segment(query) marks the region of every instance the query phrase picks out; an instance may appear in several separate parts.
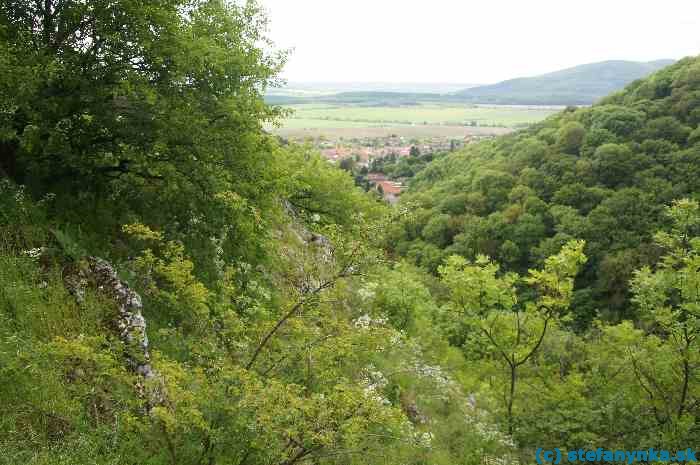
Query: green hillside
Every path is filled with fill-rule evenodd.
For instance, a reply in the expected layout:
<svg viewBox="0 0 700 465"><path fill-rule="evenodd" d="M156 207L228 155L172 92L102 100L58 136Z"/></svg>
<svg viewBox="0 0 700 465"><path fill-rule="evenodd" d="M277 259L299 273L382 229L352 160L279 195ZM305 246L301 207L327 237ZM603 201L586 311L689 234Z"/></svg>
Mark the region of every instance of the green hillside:
<svg viewBox="0 0 700 465"><path fill-rule="evenodd" d="M377 197L356 189L351 178L304 147L282 145L262 128L280 116L280 109L264 105L262 93L278 73L284 57L266 48L261 26L266 21L253 1L242 7L218 1L155 1L147 2L4 2L0 7L0 292L0 464L102 465L171 465L335 463L341 464L414 463L436 457L477 456L451 436L456 434L495 452L505 449L493 422L493 437L482 437L466 416L466 396L451 373L443 373L438 364L460 356L440 341L431 325L417 325L430 307L430 295L418 277L394 269L378 245L390 213ZM414 293L411 307L394 291L400 287ZM428 428L426 416L446 422Z"/></svg>
<svg viewBox="0 0 700 465"><path fill-rule="evenodd" d="M46 1L0 3L0 328L0 465L516 465L534 462L539 447L686 450L700 440L700 203L700 59L685 59L591 108L562 112L531 129L440 158L421 171L403 205L392 209L375 194L358 189L349 174L329 164L308 146L284 143L263 130L284 116L282 109L264 103L264 90L276 82L287 55L274 51L264 34L267 18L258 4L214 0ZM695 462L684 454L676 462Z"/></svg>
<svg viewBox="0 0 700 465"><path fill-rule="evenodd" d="M458 97L474 103L489 104L560 105L583 105L590 104L605 96L622 88L632 82L673 63L673 60L658 60L652 62L608 61L582 65L538 76L513 79L490 85L470 88L457 93Z"/></svg>
<svg viewBox="0 0 700 465"><path fill-rule="evenodd" d="M614 319L630 316L627 283L635 269L655 262L659 253L653 242L653 234L664 225L664 207L674 199L686 196L696 198L700 189L700 58L688 58L605 99L593 107L562 112L529 129L486 143L477 144L429 165L414 181L404 202L418 205L414 222L408 223L396 236L395 250L434 272L444 256L455 253L472 258L480 252L496 258L510 269L521 271L538 264L569 239L578 238L587 240L588 265L579 280L576 301L576 317L586 322L604 314Z"/></svg>

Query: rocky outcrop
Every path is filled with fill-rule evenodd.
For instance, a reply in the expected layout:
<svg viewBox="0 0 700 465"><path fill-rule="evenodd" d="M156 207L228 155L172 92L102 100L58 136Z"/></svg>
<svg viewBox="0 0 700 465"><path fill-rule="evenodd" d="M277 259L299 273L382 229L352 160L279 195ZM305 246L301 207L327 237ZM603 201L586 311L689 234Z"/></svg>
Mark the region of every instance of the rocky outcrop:
<svg viewBox="0 0 700 465"><path fill-rule="evenodd" d="M400 397L400 401L402 409L410 421L415 425L422 425L428 423L428 418L419 410L416 399L410 396L403 393Z"/></svg>
<svg viewBox="0 0 700 465"><path fill-rule="evenodd" d="M114 321L114 327L125 349L125 356L129 369L138 376L137 388L140 396L146 400L148 410L155 406L163 403L165 399L163 382L151 366L149 344L146 328L146 321L142 313L143 306L141 297L119 278L113 266L105 260L95 257L89 257L84 260L84 264L77 273L66 278L66 286L79 302L83 300L87 286L94 286L99 292L115 302L117 309L117 314Z"/></svg>

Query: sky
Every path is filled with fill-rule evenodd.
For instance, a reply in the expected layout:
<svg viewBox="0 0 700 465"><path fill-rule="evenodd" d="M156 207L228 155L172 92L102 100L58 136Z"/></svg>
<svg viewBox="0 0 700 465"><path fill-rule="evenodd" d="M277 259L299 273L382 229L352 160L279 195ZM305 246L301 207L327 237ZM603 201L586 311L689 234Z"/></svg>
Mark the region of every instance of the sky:
<svg viewBox="0 0 700 465"><path fill-rule="evenodd" d="M280 49L294 48L282 77L291 81L320 82L490 83L515 77L536 75L580 64L613 59L644 61L700 54L700 0L271 0L258 0L267 11L270 20L269 35Z"/></svg>

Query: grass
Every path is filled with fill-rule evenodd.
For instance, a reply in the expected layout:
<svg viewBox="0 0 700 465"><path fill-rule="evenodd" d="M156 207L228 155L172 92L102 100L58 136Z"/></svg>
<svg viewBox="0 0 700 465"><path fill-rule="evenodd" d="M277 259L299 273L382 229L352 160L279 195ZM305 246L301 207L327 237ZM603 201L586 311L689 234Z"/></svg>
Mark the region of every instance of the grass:
<svg viewBox="0 0 700 465"><path fill-rule="evenodd" d="M287 128L310 128L351 127L393 125L431 125L464 126L475 122L479 126L488 126L514 128L538 122L557 111L551 108L490 106L484 107L430 104L403 106L368 106L305 104L291 106L295 113L284 123Z"/></svg>

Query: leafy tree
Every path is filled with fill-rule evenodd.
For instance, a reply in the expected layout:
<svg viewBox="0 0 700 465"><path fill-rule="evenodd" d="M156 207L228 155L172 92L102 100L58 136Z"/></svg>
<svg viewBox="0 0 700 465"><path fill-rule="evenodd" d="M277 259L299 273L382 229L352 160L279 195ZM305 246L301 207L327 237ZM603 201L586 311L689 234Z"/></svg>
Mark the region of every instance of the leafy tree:
<svg viewBox="0 0 700 465"><path fill-rule="evenodd" d="M581 123L575 122L571 122L563 125L559 131L558 144L565 153L574 154L578 154L586 134L585 128Z"/></svg>
<svg viewBox="0 0 700 465"><path fill-rule="evenodd" d="M83 2L49 0L42 2L9 1L0 6L0 25L3 54L10 66L9 76L25 82L4 114L2 167L14 180L29 185L33 194L55 193L70 202L75 191L93 199L93 210L104 210L102 202L118 203L125 214L106 216L104 230L113 230L128 220L126 212L148 213L151 225L164 225L181 235L212 237L229 230L244 248L228 242L227 253L250 258L254 244L245 237L249 224L222 199L232 191L244 202L271 203L270 192L278 191L279 178L272 160L276 149L260 128L280 114L280 110L264 104L262 94L274 82L285 56L271 51L264 33L265 18L254 1L242 6L228 2L208 0L195 1L159 0L150 3L89 1Z"/></svg>
<svg viewBox="0 0 700 465"><path fill-rule="evenodd" d="M356 163L355 162L352 158L344 158L340 163L339 165L340 169L347 171L351 173L354 171Z"/></svg>
<svg viewBox="0 0 700 465"><path fill-rule="evenodd" d="M636 272L632 283L633 301L639 306L643 319L651 331L658 334L661 340L661 351L665 345L671 360L666 367L650 365L648 359L639 359L631 355L638 381L648 395L660 425L681 424L698 414L696 398L698 394L698 374L695 368L700 358L700 349L696 343L700 330L700 295L697 290L700 279L700 241L697 236L700 231L700 207L696 201L680 200L667 210L671 225L670 232L657 233L656 240L667 252L655 270L645 267ZM670 370L663 376L660 372Z"/></svg>
<svg viewBox="0 0 700 465"><path fill-rule="evenodd" d="M459 256L451 256L439 270L442 280L450 291L450 304L445 310L456 313L456 323L463 327L473 328L477 340L469 343L483 348L499 362L508 375L508 387L504 395L506 421L509 434L514 433L515 421L513 408L516 397L519 369L536 355L543 342L549 327L564 315L569 307L573 293L573 279L586 258L583 254L584 243L572 241L563 247L560 253L547 259L543 271L531 270L526 278L510 273L498 277L499 267L484 256L480 256L472 263ZM538 293L536 297L519 304L515 285L521 280ZM469 345L465 345L465 350L470 350Z"/></svg>
<svg viewBox="0 0 700 465"><path fill-rule="evenodd" d="M511 135L470 145L433 162L414 178L402 201L430 210L434 213L421 222L424 226L431 217L446 213L454 218L453 241L441 246L448 253L458 253L472 260L479 253L512 258L514 250L507 241L517 244L521 259L502 263L507 270L521 272L540 263L552 250L573 237L586 238L589 263L577 284L597 301L598 315L617 320L630 316L628 285L631 270L655 262L659 252L652 244L651 237L660 226L662 208L675 199L694 196L699 189L697 167L698 153L693 132L697 125L693 115L696 109L698 58L691 56L587 108L571 108L540 123ZM575 207L583 217L573 236L557 225L550 213L559 205ZM434 200L467 198L463 209L459 204ZM527 204L521 192L523 187L530 188ZM582 313L590 312L592 302L588 300Z"/></svg>
<svg viewBox="0 0 700 465"><path fill-rule="evenodd" d="M445 247L451 241L449 223L450 218L448 214L443 214L434 217L425 225L422 231L422 235L427 241L440 247Z"/></svg>
<svg viewBox="0 0 700 465"><path fill-rule="evenodd" d="M683 124L675 118L671 116L664 116L648 121L644 129L644 135L650 139L659 139L666 140L680 144L684 144L687 140L691 129Z"/></svg>

